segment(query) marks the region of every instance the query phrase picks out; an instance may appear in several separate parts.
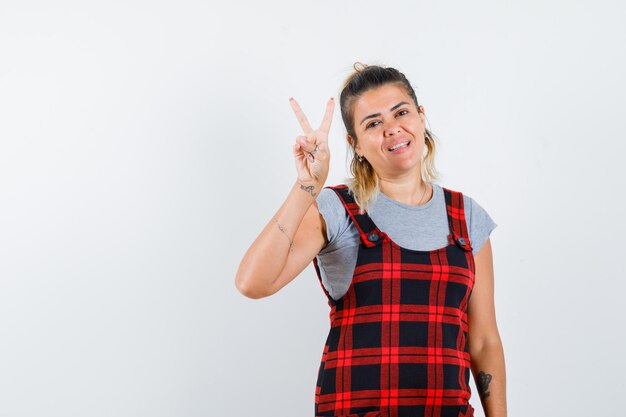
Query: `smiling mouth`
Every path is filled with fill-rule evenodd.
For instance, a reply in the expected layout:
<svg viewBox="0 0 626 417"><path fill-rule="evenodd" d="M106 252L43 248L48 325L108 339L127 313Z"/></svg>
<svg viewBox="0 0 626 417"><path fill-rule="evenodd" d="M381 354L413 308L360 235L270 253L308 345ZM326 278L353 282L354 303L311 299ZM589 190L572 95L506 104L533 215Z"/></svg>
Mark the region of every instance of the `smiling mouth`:
<svg viewBox="0 0 626 417"><path fill-rule="evenodd" d="M398 149L402 149L408 147L410 143L410 141L406 141L397 144L393 146L388 148L388 151L392 152L398 150Z"/></svg>

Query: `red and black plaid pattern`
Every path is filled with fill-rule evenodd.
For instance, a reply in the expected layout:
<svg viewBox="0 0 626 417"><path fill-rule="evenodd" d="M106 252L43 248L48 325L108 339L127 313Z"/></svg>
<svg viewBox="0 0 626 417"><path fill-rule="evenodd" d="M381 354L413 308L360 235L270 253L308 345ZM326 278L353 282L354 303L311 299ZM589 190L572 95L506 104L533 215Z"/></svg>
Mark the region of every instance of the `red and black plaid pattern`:
<svg viewBox="0 0 626 417"><path fill-rule="evenodd" d="M351 284L346 294L338 302L332 299L322 285L330 306L330 328L319 369L315 398L315 416L370 417L448 417L473 416L473 409L469 402L470 357L467 347L468 324L466 311L474 281L474 260L466 224L461 193L444 189L450 233L446 247L431 251L418 251L400 247L375 225L367 213L361 213L346 185L331 187L338 195L359 232L361 242ZM321 285L320 271L315 258L314 265Z"/></svg>

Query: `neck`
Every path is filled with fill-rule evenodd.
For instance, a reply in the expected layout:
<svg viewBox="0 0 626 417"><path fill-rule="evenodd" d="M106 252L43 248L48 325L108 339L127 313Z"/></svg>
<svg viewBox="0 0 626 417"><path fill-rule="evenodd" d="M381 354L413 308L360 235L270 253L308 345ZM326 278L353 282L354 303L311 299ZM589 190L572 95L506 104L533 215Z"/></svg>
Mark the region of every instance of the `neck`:
<svg viewBox="0 0 626 417"><path fill-rule="evenodd" d="M430 200L432 196L432 186L422 180L420 176L411 175L411 177L399 178L379 178L380 189L382 192L391 198L399 202L410 205L420 205L424 204Z"/></svg>

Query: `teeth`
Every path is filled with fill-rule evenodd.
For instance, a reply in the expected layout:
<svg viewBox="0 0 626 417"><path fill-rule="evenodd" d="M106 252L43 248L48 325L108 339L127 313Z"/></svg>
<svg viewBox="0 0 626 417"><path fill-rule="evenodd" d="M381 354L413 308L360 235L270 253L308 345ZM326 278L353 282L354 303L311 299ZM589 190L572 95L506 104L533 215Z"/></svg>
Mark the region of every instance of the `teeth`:
<svg viewBox="0 0 626 417"><path fill-rule="evenodd" d="M403 142L393 146L394 147L388 148L391 152L392 151L408 144L408 140L407 142Z"/></svg>

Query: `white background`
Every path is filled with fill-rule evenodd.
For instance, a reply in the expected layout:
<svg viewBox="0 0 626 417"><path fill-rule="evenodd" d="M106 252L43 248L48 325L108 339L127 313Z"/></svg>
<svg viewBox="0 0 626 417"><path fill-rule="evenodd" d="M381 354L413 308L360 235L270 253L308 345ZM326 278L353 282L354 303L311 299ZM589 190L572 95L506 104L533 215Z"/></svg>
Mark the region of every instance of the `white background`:
<svg viewBox="0 0 626 417"><path fill-rule="evenodd" d="M296 96L313 124L320 122L327 97L336 96L354 61L395 66L407 75L426 110L429 126L439 139L439 183L473 197L499 224L491 237L494 255L497 318L505 350L509 416L618 415L623 412L626 367L623 305L626 275L624 95L626 91L626 7L620 1L365 1L303 2L112 1L88 2L0 1L0 416L312 416L316 373L328 328L328 307L312 266L276 295L259 301L245 298L236 291L233 278L244 252L281 204L296 178L291 148L300 130L287 101ZM329 185L342 182L347 174L345 133L337 107L330 137L332 157ZM473 384L472 405L484 415Z"/></svg>

